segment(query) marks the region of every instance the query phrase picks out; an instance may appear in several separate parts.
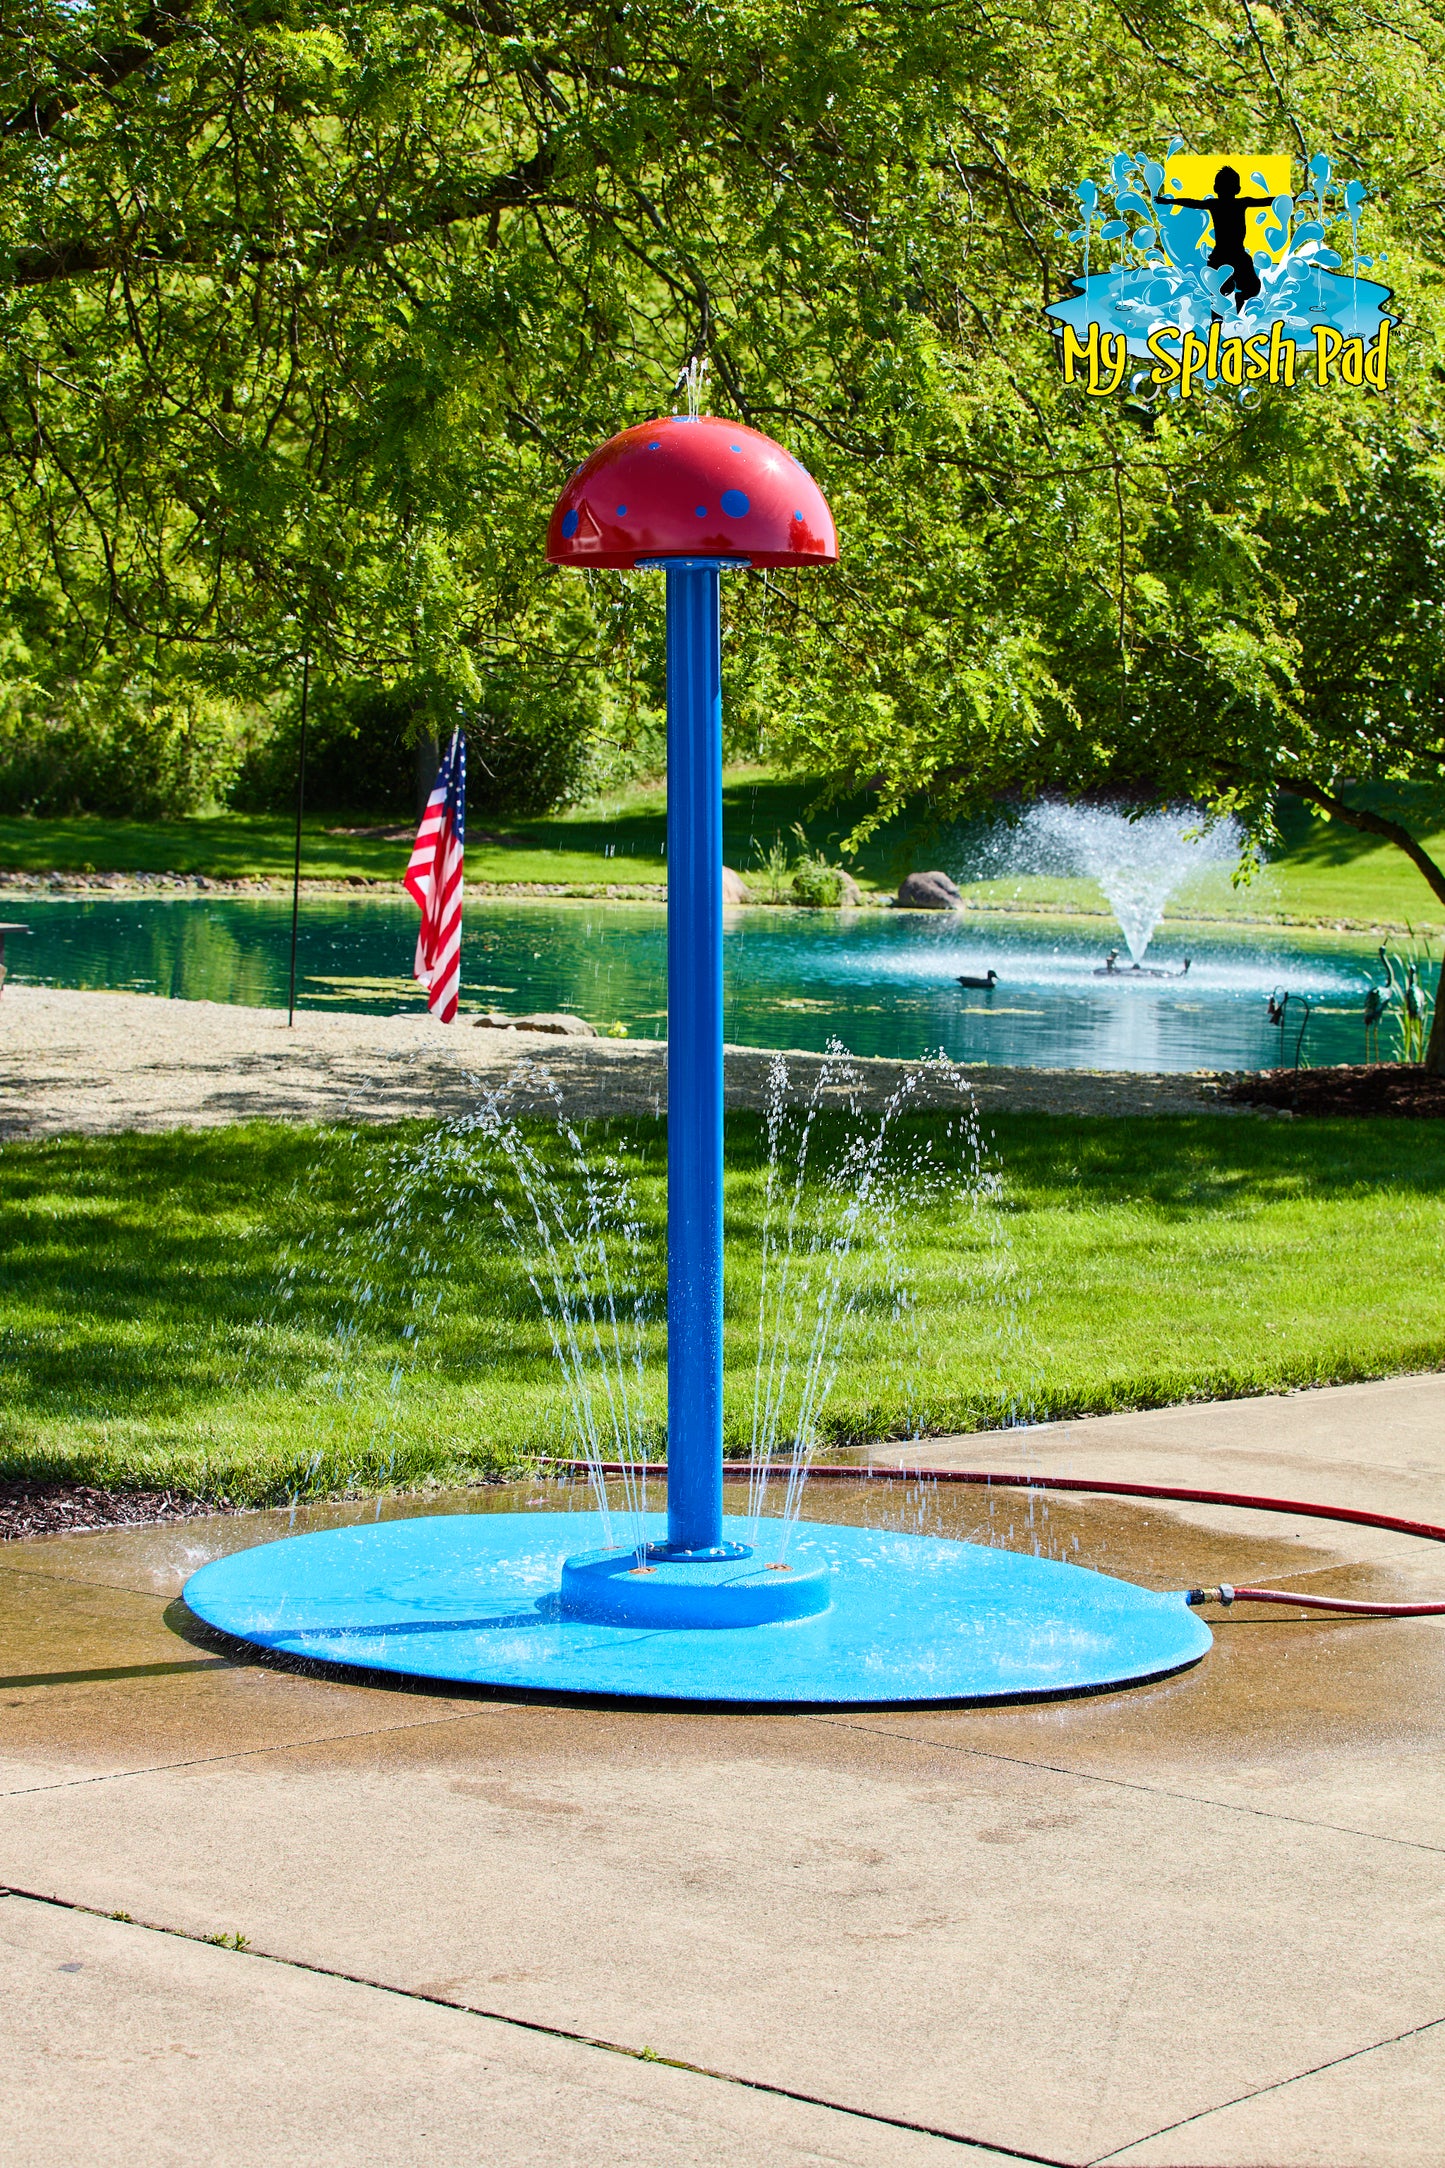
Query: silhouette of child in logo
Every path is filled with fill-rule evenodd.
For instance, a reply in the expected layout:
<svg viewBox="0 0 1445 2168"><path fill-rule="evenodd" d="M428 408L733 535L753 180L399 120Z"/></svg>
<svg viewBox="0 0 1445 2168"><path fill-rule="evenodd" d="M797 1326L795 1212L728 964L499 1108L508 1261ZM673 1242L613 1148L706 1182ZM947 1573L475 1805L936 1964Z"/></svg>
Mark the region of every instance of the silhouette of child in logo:
<svg viewBox="0 0 1445 2168"><path fill-rule="evenodd" d="M1221 287L1221 300L1226 293L1234 300L1237 312L1262 289L1245 236L1246 215L1250 210L1271 208L1273 198L1240 196L1241 181L1237 170L1225 165L1215 175L1213 197L1198 200L1180 196L1160 196L1156 201L1209 212L1213 220L1214 244L1208 260L1211 268L1229 267L1234 275Z"/></svg>

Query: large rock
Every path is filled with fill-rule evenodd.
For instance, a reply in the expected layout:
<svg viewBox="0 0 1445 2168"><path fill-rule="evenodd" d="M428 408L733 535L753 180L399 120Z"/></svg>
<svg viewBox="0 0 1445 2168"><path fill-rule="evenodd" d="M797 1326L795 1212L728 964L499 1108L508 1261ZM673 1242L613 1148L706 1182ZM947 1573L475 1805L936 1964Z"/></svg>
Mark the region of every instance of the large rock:
<svg viewBox="0 0 1445 2168"><path fill-rule="evenodd" d="M553 1035L595 1038L599 1036L597 1029L591 1022L576 1016L560 1012L536 1013L512 1016L501 1012L490 1011L479 1014L474 1020L476 1027L497 1030L529 1031Z"/></svg>
<svg viewBox="0 0 1445 2168"><path fill-rule="evenodd" d="M910 873L899 887L896 899L897 907L936 910L957 910L962 902L959 890L947 874L938 870Z"/></svg>
<svg viewBox="0 0 1445 2168"><path fill-rule="evenodd" d="M747 905L752 901L751 894L747 884L735 870L726 866L722 867L722 900L724 905Z"/></svg>
<svg viewBox="0 0 1445 2168"><path fill-rule="evenodd" d="M856 881L846 870L838 869L841 885L840 908L857 908L861 903L861 891Z"/></svg>

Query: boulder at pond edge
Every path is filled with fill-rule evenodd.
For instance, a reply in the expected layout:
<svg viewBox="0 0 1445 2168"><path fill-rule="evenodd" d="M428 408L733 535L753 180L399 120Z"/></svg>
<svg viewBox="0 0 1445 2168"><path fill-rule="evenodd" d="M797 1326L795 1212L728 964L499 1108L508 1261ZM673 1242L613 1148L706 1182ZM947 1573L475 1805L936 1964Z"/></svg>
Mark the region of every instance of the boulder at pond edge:
<svg viewBox="0 0 1445 2168"><path fill-rule="evenodd" d="M938 910L957 910L962 902L959 890L947 874L938 870L909 873L897 890L896 905L905 908Z"/></svg>
<svg viewBox="0 0 1445 2168"><path fill-rule="evenodd" d="M476 1027L497 1030L527 1031L555 1035L595 1038L599 1036L596 1027L590 1022L577 1016L564 1013L537 1013L514 1016L489 1010L478 1015L473 1020Z"/></svg>

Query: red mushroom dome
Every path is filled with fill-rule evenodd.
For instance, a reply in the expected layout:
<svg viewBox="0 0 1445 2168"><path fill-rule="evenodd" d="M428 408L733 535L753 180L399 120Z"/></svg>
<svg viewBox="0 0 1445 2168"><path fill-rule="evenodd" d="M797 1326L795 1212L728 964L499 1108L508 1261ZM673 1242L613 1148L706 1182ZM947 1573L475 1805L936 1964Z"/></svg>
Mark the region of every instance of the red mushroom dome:
<svg viewBox="0 0 1445 2168"><path fill-rule="evenodd" d="M767 568L838 560L837 537L829 507L817 485L795 457L768 437L724 418L671 416L635 426L609 439L575 472L554 509L547 534L547 558L556 564L624 568L662 558L719 558Z"/></svg>

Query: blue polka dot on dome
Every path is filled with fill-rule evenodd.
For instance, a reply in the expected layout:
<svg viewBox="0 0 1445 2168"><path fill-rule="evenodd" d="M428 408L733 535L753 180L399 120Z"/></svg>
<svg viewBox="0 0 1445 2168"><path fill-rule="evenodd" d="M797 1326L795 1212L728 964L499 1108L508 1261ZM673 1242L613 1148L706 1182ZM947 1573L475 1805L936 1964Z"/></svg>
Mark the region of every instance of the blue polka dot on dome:
<svg viewBox="0 0 1445 2168"><path fill-rule="evenodd" d="M657 450L661 448L659 441L654 441L649 444L647 448L651 450Z"/></svg>
<svg viewBox="0 0 1445 2168"><path fill-rule="evenodd" d="M561 536L565 539L571 539L576 533L579 523L579 512L575 509L569 509L563 516L560 525Z"/></svg>
<svg viewBox="0 0 1445 2168"><path fill-rule="evenodd" d="M733 453L741 453L741 446L737 444L733 444L730 448Z"/></svg>
<svg viewBox="0 0 1445 2168"><path fill-rule="evenodd" d="M801 523L803 519L803 513L799 510L795 510L793 517L795 521Z"/></svg>
<svg viewBox="0 0 1445 2168"><path fill-rule="evenodd" d="M704 505L700 505L695 508L695 516L699 518L705 518L707 515L707 507Z"/></svg>
<svg viewBox="0 0 1445 2168"><path fill-rule="evenodd" d="M723 512L731 518L740 518L745 517L750 508L748 497L742 491L730 489L722 493L720 502Z"/></svg>
<svg viewBox="0 0 1445 2168"><path fill-rule="evenodd" d="M616 511L618 517L626 517L628 506L624 503L617 506Z"/></svg>

